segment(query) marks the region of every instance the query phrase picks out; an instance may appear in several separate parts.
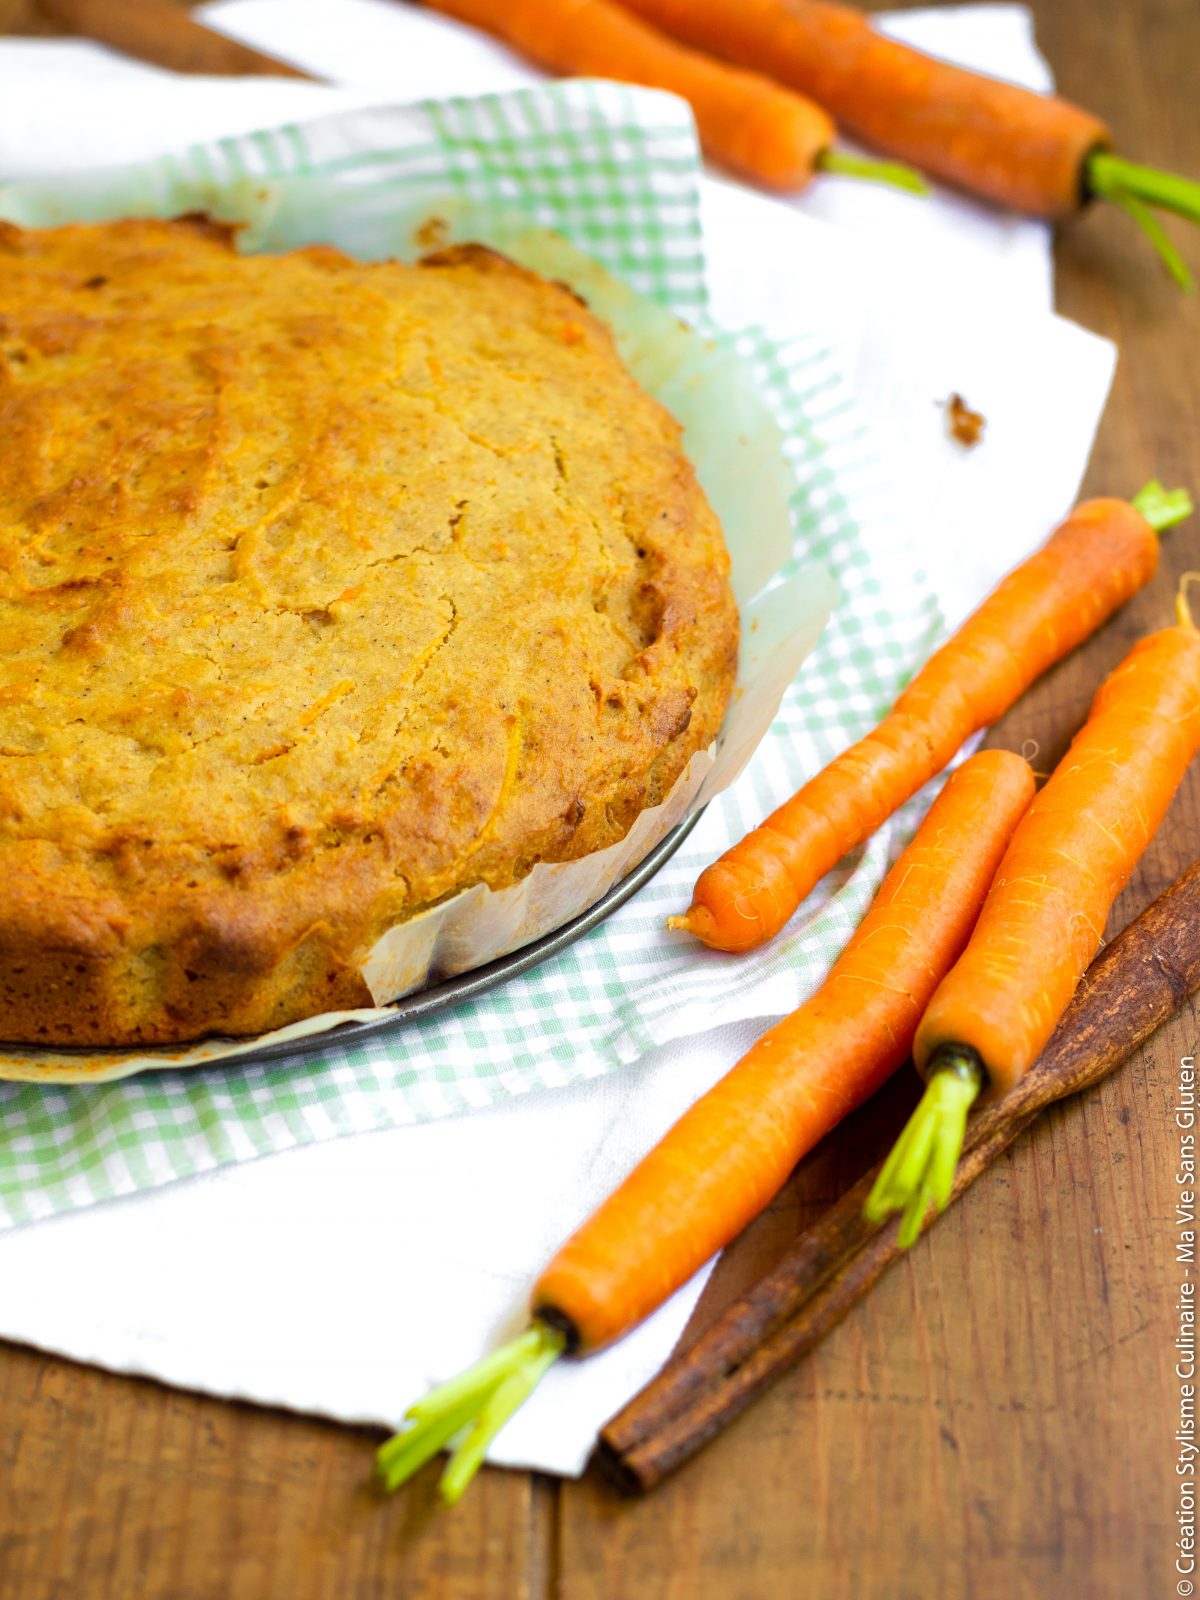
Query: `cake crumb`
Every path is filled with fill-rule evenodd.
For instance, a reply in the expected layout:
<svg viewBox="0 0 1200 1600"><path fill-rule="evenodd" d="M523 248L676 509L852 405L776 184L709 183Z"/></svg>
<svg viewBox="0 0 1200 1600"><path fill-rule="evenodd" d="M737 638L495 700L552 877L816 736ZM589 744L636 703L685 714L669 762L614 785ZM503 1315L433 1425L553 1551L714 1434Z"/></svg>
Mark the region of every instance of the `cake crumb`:
<svg viewBox="0 0 1200 1600"><path fill-rule="evenodd" d="M946 425L949 436L965 449L972 449L981 442L987 419L981 413L970 409L962 396L954 391L945 404Z"/></svg>
<svg viewBox="0 0 1200 1600"><path fill-rule="evenodd" d="M414 232L414 241L423 252L441 249L448 243L450 231L447 220L436 215L428 218Z"/></svg>

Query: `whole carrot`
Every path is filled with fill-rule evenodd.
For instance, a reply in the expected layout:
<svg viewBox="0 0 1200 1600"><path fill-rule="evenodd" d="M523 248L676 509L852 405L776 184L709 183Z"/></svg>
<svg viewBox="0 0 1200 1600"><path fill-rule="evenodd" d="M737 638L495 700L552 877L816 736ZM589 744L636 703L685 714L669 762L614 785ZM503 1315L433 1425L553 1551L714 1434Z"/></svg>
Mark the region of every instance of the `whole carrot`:
<svg viewBox="0 0 1200 1600"><path fill-rule="evenodd" d="M1154 482L1130 503L1109 498L1082 503L1038 552L1012 572L917 675L886 718L872 733L847 750L699 876L688 913L668 920L715 948L736 952L753 948L776 934L824 874L871 833L946 764L969 736L998 719L1042 673L1088 637L1155 573L1158 556L1157 532L1190 514L1191 502L1184 492L1166 493Z"/></svg>
<svg viewBox="0 0 1200 1600"><path fill-rule="evenodd" d="M936 59L879 33L853 7L817 0L621 0L630 11L682 41L773 77L807 94L829 110L849 134L959 188L1002 206L1055 221L1071 216L1093 197L1108 198L1126 209L1146 231L1176 278L1189 285L1187 271L1146 207L1159 206L1200 222L1200 184L1132 164L1111 154L1109 130L1099 118L1059 97L1040 94Z"/></svg>
<svg viewBox="0 0 1200 1600"><path fill-rule="evenodd" d="M668 38L609 0L424 0L433 9L491 32L546 69L563 74L586 74L669 90L690 102L704 149L715 160L757 183L779 190L798 191L821 171L879 180L922 193L926 186L919 175L894 163L865 162L833 152L835 125L826 111L799 93L755 72L736 69Z"/></svg>
<svg viewBox="0 0 1200 1600"><path fill-rule="evenodd" d="M883 1169L867 1205L874 1219L904 1209L901 1243L915 1239L931 1203L943 1209L952 1185L968 1110L978 1098L998 1098L1020 1081L1043 1049L1099 946L1111 906L1149 843L1200 744L1200 638L1181 596L1179 624L1143 639L1101 686L1082 731L1015 831L966 950L935 991L916 1033L914 1059L927 1081L926 1093Z"/></svg>
<svg viewBox="0 0 1200 1600"><path fill-rule="evenodd" d="M952 775L821 989L792 1015L763 1035L725 1077L697 1101L560 1251L539 1278L531 1297L533 1324L520 1338L416 1403L408 1414L410 1426L381 1448L378 1465L388 1487L396 1487L463 1428L472 1424L442 1478L445 1498L455 1500L482 1459L487 1444L561 1352L587 1353L620 1337L664 1301L766 1206L800 1158L907 1058L924 1004L963 948L1013 829L1032 799L1035 784L1028 763L1011 753L992 751L975 756Z"/></svg>

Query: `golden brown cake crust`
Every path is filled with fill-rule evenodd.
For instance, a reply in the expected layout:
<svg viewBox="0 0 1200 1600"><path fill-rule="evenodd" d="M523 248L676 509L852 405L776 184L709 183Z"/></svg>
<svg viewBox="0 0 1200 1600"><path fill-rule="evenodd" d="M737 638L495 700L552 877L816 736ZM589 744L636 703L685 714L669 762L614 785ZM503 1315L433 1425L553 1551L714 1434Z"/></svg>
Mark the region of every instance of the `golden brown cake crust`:
<svg viewBox="0 0 1200 1600"><path fill-rule="evenodd" d="M386 928L478 881L504 888L536 862L571 859L615 842L718 731L731 685L738 632L721 533L680 447L678 426L625 372L606 329L569 293L476 246L455 247L417 266L359 264L323 246L283 256L237 256L228 229L190 218L25 231L0 223L0 1040L104 1045L175 1042L213 1031L250 1035L325 1009L369 1003L356 963Z"/></svg>

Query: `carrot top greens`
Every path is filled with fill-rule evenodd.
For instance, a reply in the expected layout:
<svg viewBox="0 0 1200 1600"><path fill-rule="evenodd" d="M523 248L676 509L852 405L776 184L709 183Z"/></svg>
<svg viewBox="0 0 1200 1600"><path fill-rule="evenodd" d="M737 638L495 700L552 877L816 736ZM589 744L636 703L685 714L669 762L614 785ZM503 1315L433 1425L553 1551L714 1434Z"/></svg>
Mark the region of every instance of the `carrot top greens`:
<svg viewBox="0 0 1200 1600"><path fill-rule="evenodd" d="M1160 481L1156 479L1147 483L1133 498L1131 503L1157 533L1164 531L1188 518L1194 510L1192 498L1186 487L1166 490Z"/></svg>
<svg viewBox="0 0 1200 1600"><path fill-rule="evenodd" d="M1128 161L1105 150L1097 150L1088 157L1083 171L1087 196L1109 200L1125 211L1149 239L1175 281L1187 292L1194 290L1194 281L1152 208L1171 212L1195 223L1200 223L1200 182Z"/></svg>
<svg viewBox="0 0 1200 1600"><path fill-rule="evenodd" d="M387 1491L394 1491L458 1436L438 1487L446 1505L457 1501L481 1465L489 1443L527 1398L566 1347L566 1335L536 1319L524 1333L450 1380L429 1391L407 1410L404 1426L378 1449L375 1470Z"/></svg>
<svg viewBox="0 0 1200 1600"><path fill-rule="evenodd" d="M967 1114L986 1084L986 1073L975 1051L948 1047L930 1065L931 1074L924 1096L883 1166L863 1209L869 1221L880 1223L897 1210L903 1213L898 1243L907 1249L918 1237L931 1205L940 1212L948 1205L965 1131Z"/></svg>

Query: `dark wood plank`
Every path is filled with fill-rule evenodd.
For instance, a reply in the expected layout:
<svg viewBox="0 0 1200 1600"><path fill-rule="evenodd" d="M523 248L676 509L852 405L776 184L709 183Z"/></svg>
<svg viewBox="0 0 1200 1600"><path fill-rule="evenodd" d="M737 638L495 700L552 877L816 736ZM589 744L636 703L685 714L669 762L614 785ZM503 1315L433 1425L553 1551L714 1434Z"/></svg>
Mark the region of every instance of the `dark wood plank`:
<svg viewBox="0 0 1200 1600"><path fill-rule="evenodd" d="M226 1403L96 1371L6 1345L0 1358L0 1600L56 1600L66 1594L159 1600L257 1600L276 1595L295 1600L393 1600L425 1594L464 1600L541 1600L549 1538L548 1491L528 1474L488 1472L452 1519L439 1510L434 1493L436 1474L429 1470L404 1494L385 1501L368 1481L375 1435L299 1417Z"/></svg>
<svg viewBox="0 0 1200 1600"><path fill-rule="evenodd" d="M35 0L0 0L0 34L24 35L31 34L52 33L56 31L39 13Z"/></svg>
<svg viewBox="0 0 1200 1600"><path fill-rule="evenodd" d="M44 14L37 0L0 0L0 35L33 36L57 36L69 31ZM183 9L190 9L198 0L169 0Z"/></svg>

